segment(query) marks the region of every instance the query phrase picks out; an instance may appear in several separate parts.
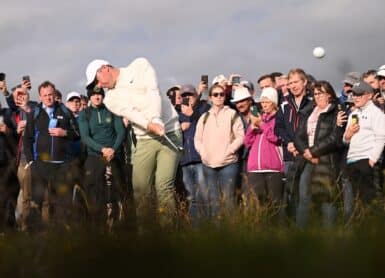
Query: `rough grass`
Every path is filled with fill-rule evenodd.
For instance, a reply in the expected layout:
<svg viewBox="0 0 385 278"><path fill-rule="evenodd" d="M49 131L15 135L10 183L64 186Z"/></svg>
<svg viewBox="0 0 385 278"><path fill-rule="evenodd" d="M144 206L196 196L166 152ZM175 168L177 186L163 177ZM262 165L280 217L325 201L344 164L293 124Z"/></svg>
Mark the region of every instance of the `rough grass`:
<svg viewBox="0 0 385 278"><path fill-rule="evenodd" d="M349 275L351 277L379 277L384 272L385 234L385 211L382 203L378 203L368 208L359 208L348 225L340 221L332 228L323 228L320 222L315 221L305 230L298 229L292 222L288 221L284 224L274 221L276 210L271 207L260 207L252 213L243 211L236 215L222 217L211 223L204 223L196 229L185 224L173 229L149 229L139 234L135 231L122 227L116 229L111 233L86 230L58 231L49 231L43 234L27 235L23 233L6 234L0 237L0 277L113 277L117 275L128 277L242 277L242 275L301 277L340 277Z"/></svg>

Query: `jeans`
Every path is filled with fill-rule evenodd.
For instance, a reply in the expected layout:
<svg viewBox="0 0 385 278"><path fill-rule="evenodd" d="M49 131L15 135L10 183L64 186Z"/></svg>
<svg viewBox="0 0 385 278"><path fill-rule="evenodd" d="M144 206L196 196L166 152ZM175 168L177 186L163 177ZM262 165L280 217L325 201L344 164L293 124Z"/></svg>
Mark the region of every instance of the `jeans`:
<svg viewBox="0 0 385 278"><path fill-rule="evenodd" d="M205 215L208 217L212 217L217 215L221 208L221 202L223 205L223 209L225 209L225 212L232 212L234 208L235 202L235 186L239 169L239 163L234 163L221 167L213 168L203 165L203 171L205 179L205 190L203 190L202 195L203 198Z"/></svg>
<svg viewBox="0 0 385 278"><path fill-rule="evenodd" d="M189 203L189 214L193 221L198 217L199 213L200 203L202 199L200 196L204 189L204 184L205 180L204 179L202 163L193 164L182 166L183 176L183 181L185 188L187 192L187 199Z"/></svg>
<svg viewBox="0 0 385 278"><path fill-rule="evenodd" d="M312 196L311 185L314 169L314 165L307 162L300 177L299 186L299 205L298 203L296 222L299 227L304 228L307 226L308 222L309 214L312 201ZM324 227L332 226L336 219L336 214L337 214L335 205L329 202L321 202L321 209L323 224Z"/></svg>

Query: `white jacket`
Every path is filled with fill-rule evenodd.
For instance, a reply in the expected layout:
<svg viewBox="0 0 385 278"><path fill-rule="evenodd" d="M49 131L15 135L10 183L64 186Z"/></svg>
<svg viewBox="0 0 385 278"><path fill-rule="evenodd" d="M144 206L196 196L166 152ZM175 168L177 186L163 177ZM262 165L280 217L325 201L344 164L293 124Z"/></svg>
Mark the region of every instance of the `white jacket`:
<svg viewBox="0 0 385 278"><path fill-rule="evenodd" d="M354 114L358 115L359 123L359 131L353 135L350 141L347 157L348 163L364 159L369 159L376 162L380 157L384 147L385 141L385 114L376 106L370 100L364 107L358 108L351 113L349 117L347 126L349 126ZM344 142L347 143L345 140L345 133L344 136Z"/></svg>
<svg viewBox="0 0 385 278"><path fill-rule="evenodd" d="M155 70L146 58L138 58L125 68L120 68L120 72L114 88L109 90L104 98L104 102L108 109L119 116L126 117L133 125L134 131L138 139L143 138L150 138L150 134L147 131L147 125L155 118L160 118L164 124L166 133L180 129L178 115L167 96L159 92Z"/></svg>

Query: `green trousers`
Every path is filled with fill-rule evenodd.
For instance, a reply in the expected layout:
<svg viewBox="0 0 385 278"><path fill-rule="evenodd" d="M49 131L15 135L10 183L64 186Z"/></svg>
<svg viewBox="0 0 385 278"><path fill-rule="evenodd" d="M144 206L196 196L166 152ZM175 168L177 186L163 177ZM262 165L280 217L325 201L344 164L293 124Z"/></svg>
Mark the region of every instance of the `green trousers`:
<svg viewBox="0 0 385 278"><path fill-rule="evenodd" d="M162 225L172 224L176 214L175 188L174 184L178 165L182 153L174 149L172 145L168 143L166 139L162 137L155 137L147 139L138 139L135 151L133 155L133 176L132 180L137 220L141 223L143 217L151 215L158 215L161 226ZM167 133L167 135L173 142L176 146L182 146L182 132L180 130Z"/></svg>

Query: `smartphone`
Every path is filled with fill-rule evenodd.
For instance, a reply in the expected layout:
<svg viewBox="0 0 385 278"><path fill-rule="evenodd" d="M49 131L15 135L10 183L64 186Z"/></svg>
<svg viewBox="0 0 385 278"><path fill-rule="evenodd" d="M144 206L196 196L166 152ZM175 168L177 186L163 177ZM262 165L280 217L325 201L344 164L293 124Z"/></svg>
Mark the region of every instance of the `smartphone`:
<svg viewBox="0 0 385 278"><path fill-rule="evenodd" d="M240 84L240 76L233 76L232 79L232 84Z"/></svg>
<svg viewBox="0 0 385 278"><path fill-rule="evenodd" d="M201 75L201 80L204 84L208 84L208 75Z"/></svg>
<svg viewBox="0 0 385 278"><path fill-rule="evenodd" d="M0 81L4 81L6 77L6 74L1 72L0 75Z"/></svg>
<svg viewBox="0 0 385 278"><path fill-rule="evenodd" d="M357 114L352 114L352 121L351 121L353 125L354 123L357 124L359 123L359 119Z"/></svg>
<svg viewBox="0 0 385 278"><path fill-rule="evenodd" d="M57 122L59 121L55 118L51 118L49 122L49 127L48 125L49 130L51 128L56 128L57 126Z"/></svg>
<svg viewBox="0 0 385 278"><path fill-rule="evenodd" d="M258 117L259 115L259 110L257 106L256 105L252 105L250 108L250 112L253 116Z"/></svg>
<svg viewBox="0 0 385 278"><path fill-rule="evenodd" d="M187 106L189 105L189 98L187 97L183 97L182 99L182 103L180 104Z"/></svg>
<svg viewBox="0 0 385 278"><path fill-rule="evenodd" d="M22 81L26 81L31 82L30 80L30 76L28 75L22 77ZM30 90L31 89L31 85L28 87L26 87Z"/></svg>

